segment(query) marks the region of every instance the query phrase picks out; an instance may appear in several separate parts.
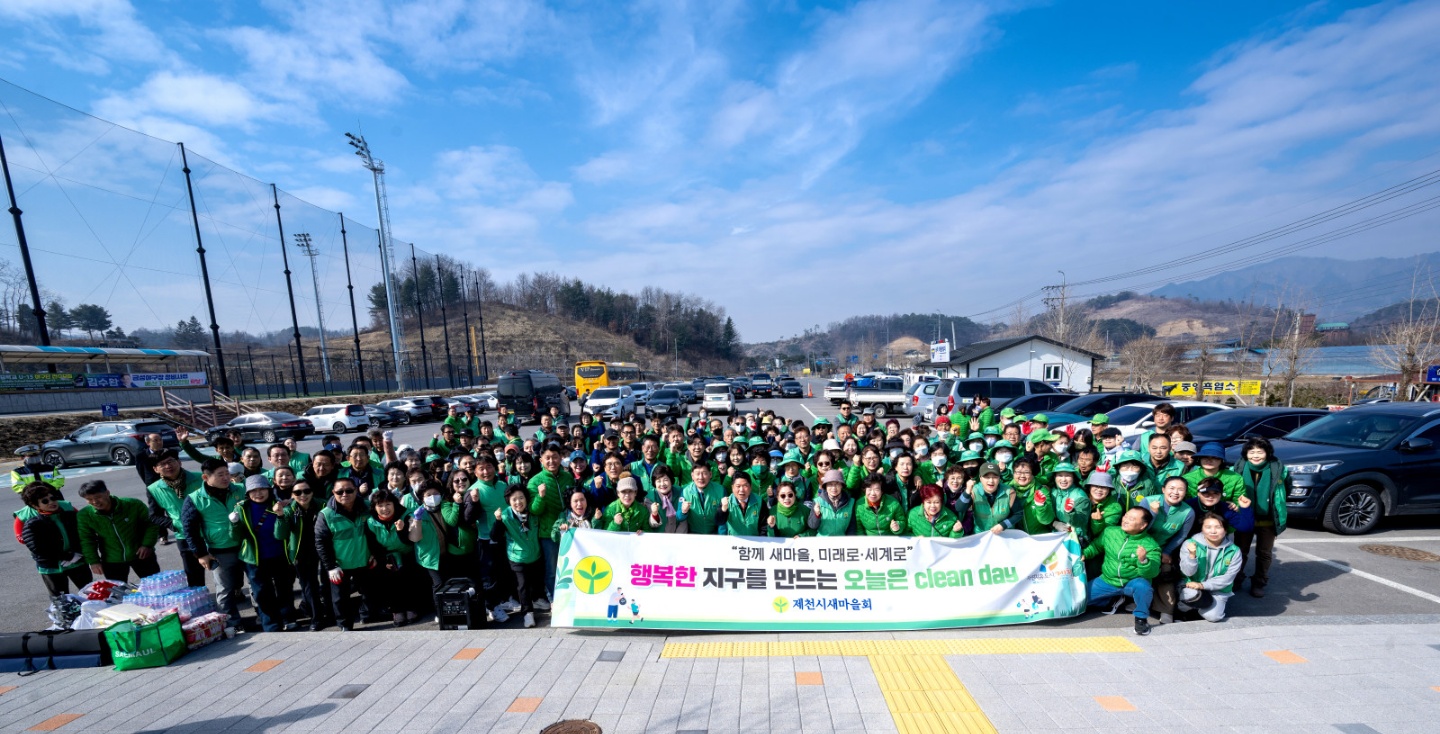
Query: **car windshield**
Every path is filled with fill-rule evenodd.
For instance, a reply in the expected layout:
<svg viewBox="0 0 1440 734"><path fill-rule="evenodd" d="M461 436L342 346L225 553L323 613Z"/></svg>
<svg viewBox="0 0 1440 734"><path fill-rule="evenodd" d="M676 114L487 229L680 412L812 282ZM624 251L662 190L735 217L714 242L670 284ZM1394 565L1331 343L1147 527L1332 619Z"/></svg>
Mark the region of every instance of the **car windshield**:
<svg viewBox="0 0 1440 734"><path fill-rule="evenodd" d="M1092 417L1100 411L1096 406L1104 402L1107 396L1103 394L1095 394L1076 398L1056 406L1053 412L1077 414L1087 418Z"/></svg>
<svg viewBox="0 0 1440 734"><path fill-rule="evenodd" d="M1352 448L1379 448L1387 444L1397 435L1409 431L1422 421L1423 417L1374 411L1357 411L1345 410L1317 419L1286 436L1287 440Z"/></svg>
<svg viewBox="0 0 1440 734"><path fill-rule="evenodd" d="M616 388L601 388L594 390L591 394L591 399L607 400L620 398L620 391Z"/></svg>
<svg viewBox="0 0 1440 734"><path fill-rule="evenodd" d="M1111 424L1116 425L1133 425L1144 419L1151 414L1153 408L1130 405L1118 408L1108 413L1107 416Z"/></svg>
<svg viewBox="0 0 1440 734"><path fill-rule="evenodd" d="M708 395L728 395L731 389L728 385L722 384L711 384L705 386L705 393Z"/></svg>
<svg viewBox="0 0 1440 734"><path fill-rule="evenodd" d="M1227 438L1236 434L1257 418L1254 415L1239 411L1220 410L1193 420L1187 424L1192 434L1218 438Z"/></svg>
<svg viewBox="0 0 1440 734"><path fill-rule="evenodd" d="M674 389L661 389L653 392L650 399L657 401L657 402L667 400L678 400L680 395L679 391Z"/></svg>

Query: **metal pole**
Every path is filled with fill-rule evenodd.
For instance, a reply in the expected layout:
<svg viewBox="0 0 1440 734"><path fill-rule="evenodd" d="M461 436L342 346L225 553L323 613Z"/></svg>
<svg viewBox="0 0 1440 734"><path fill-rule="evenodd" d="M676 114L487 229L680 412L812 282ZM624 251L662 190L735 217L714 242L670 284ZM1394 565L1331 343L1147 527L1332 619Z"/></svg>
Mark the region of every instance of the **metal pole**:
<svg viewBox="0 0 1440 734"><path fill-rule="evenodd" d="M309 395L308 381L306 375L303 354L303 347L298 326L298 317L296 312L290 266L288 264L288 254L284 236L277 186L272 183L272 196L277 218L277 224L282 251L282 257L289 301L296 355L299 355L299 390L297 394Z"/></svg>
<svg viewBox="0 0 1440 734"><path fill-rule="evenodd" d="M247 361L250 373L250 379L253 395L253 399L259 400L258 389L258 385L251 346L247 344L246 348L247 354Z"/></svg>
<svg viewBox="0 0 1440 734"><path fill-rule="evenodd" d="M383 182L384 166L383 161L373 158L364 137L345 133L350 143L356 150L356 154L361 157L364 167L372 172L376 196L378 224L377 232L386 297L397 391L404 392L402 337L402 325L398 317L396 298L398 288L393 285L393 242L390 236L388 216L388 199Z"/></svg>
<svg viewBox="0 0 1440 734"><path fill-rule="evenodd" d="M347 279L347 287L352 318L352 330L354 337L354 344L360 391L362 394L366 393L366 389L363 371L363 360L358 332L358 322L354 297L354 290L348 254L348 241L345 226L345 219L342 211L340 215L342 242Z"/></svg>
<svg viewBox="0 0 1440 734"><path fill-rule="evenodd" d="M2 167L10 205L8 210L12 218L33 304L32 312L35 319L41 346L50 346L50 342L45 314L42 308L41 298L22 221L22 211L18 206L12 180L4 150L3 139L0 139L0 169ZM56 372L55 365L51 364L48 371L52 373Z"/></svg>
<svg viewBox="0 0 1440 734"><path fill-rule="evenodd" d="M472 344L473 338L468 319L468 278L461 273L461 293L462 317L464 328L464 338L466 350L467 385L475 385L474 370L473 349Z"/></svg>
<svg viewBox="0 0 1440 734"><path fill-rule="evenodd" d="M489 378L488 365L488 360L484 328L483 307L483 302L484 292L479 287L479 279L477 274L477 318L479 322L480 333L481 377L481 382L488 382Z"/></svg>
<svg viewBox="0 0 1440 734"><path fill-rule="evenodd" d="M201 235L191 176L191 170L188 166L188 157L183 143L178 143L182 157L182 170L185 177L197 245L197 253L199 258L215 352L221 380L222 390L227 396L230 392L223 351L209 276L206 254Z"/></svg>
<svg viewBox="0 0 1440 734"><path fill-rule="evenodd" d="M279 384L282 390L282 398L288 397L288 393L285 390L281 372L279 370L275 355L272 353L270 356L271 365L274 376L274 382ZM273 390L267 389L267 396L273 396Z"/></svg>
<svg viewBox="0 0 1440 734"><path fill-rule="evenodd" d="M318 252L314 246L310 234L301 232L293 235L299 249L307 256L311 263L312 279L315 295L323 378L328 392L330 389L328 384L332 381L328 359L328 351L326 345L326 332L323 314L323 306L318 281L318 270L316 263Z"/></svg>
<svg viewBox="0 0 1440 734"><path fill-rule="evenodd" d="M448 315L446 307L446 301L443 276L443 272L439 255L436 254L436 276L438 295L442 313L442 329L443 333L447 367L448 385L450 389L456 389L455 374L453 366L448 329Z"/></svg>
<svg viewBox="0 0 1440 734"><path fill-rule="evenodd" d="M412 280L419 327L421 356L427 390L432 389L430 367L428 359L428 351L425 340L422 299L420 293L420 280L414 244L412 242L410 246L412 257Z"/></svg>

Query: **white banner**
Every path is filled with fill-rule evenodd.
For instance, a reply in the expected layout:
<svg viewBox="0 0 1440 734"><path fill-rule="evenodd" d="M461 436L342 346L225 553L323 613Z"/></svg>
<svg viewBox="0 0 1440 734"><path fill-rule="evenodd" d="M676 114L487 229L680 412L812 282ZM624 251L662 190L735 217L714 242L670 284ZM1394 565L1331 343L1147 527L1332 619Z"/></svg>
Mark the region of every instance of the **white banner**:
<svg viewBox="0 0 1440 734"><path fill-rule="evenodd" d="M188 373L136 373L128 375L129 381L128 387L142 387L146 388L161 387L178 387L203 386L207 384L206 373L202 372L190 372Z"/></svg>
<svg viewBox="0 0 1440 734"><path fill-rule="evenodd" d="M947 339L930 344L930 348L931 356L930 361L933 363L948 363L950 360L950 345Z"/></svg>
<svg viewBox="0 0 1440 734"><path fill-rule="evenodd" d="M1085 609L1087 584L1081 550L1073 535L1057 533L1030 537L1019 531L951 539L884 537L779 538L623 533L581 529L562 537L552 622L553 626L715 630L869 630L943 628L1020 623L1079 615Z"/></svg>

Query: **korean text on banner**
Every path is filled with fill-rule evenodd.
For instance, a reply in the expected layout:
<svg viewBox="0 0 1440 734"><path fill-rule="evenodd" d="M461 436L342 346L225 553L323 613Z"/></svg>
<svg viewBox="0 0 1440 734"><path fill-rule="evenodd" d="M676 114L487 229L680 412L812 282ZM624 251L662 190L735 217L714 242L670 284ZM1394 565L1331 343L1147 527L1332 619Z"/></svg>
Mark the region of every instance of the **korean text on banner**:
<svg viewBox="0 0 1440 734"><path fill-rule="evenodd" d="M581 529L565 534L562 541L552 622L555 626L714 630L881 630L943 628L1008 624L1075 616L1085 610L1087 584L1081 548L1069 533L1029 536L1017 531L955 539L884 537L779 538L621 533Z"/></svg>

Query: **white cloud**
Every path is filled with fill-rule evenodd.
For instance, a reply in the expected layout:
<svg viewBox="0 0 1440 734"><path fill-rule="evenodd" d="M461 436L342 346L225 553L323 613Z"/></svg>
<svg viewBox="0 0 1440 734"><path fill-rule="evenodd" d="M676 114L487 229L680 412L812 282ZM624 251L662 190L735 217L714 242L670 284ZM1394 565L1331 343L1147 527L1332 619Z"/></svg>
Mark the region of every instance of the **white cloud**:
<svg viewBox="0 0 1440 734"><path fill-rule="evenodd" d="M149 114L163 114L206 125L250 127L257 120L283 120L287 112L282 106L261 100L248 89L234 81L206 73L161 71L153 75L137 88L123 93L113 93L95 103L96 115L120 122Z"/></svg>
<svg viewBox="0 0 1440 734"><path fill-rule="evenodd" d="M308 186L288 189L288 193L312 205L332 211L352 211L357 209L359 205L355 196L350 192L326 186Z"/></svg>
<svg viewBox="0 0 1440 734"><path fill-rule="evenodd" d="M0 20L16 21L25 24L25 33L19 44L40 52L52 63L70 69L93 74L107 74L111 61L133 61L153 63L172 61L174 56L154 32L138 20L135 8L126 0L7 0L0 4ZM77 35L67 34L67 25L73 23L84 30Z"/></svg>

